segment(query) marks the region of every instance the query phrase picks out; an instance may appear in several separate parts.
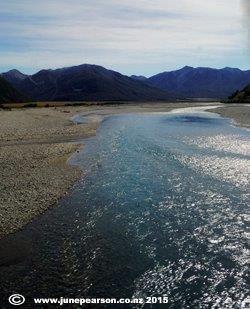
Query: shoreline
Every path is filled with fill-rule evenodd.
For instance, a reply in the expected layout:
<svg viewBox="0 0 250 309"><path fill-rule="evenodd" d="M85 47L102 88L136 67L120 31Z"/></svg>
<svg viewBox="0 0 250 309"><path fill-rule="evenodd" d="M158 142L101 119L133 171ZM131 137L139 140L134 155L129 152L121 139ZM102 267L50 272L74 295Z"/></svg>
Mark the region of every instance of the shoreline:
<svg viewBox="0 0 250 309"><path fill-rule="evenodd" d="M67 193L83 172L78 167L68 164L69 158L84 145L83 139L94 135L102 120L106 116L114 114L141 112L169 112L174 109L199 106L216 105L203 103L155 103L136 104L127 106L123 105L104 106L65 107L41 109L23 109L11 111L0 111L0 163L1 167L0 200L0 239L22 228L33 219L55 205L58 200ZM228 106L223 105L209 111L217 113L224 117L228 114ZM86 115L86 123L74 123L75 117L80 114ZM236 116L235 120L239 121L238 110L234 107ZM232 108L229 113L233 114Z"/></svg>
<svg viewBox="0 0 250 309"><path fill-rule="evenodd" d="M245 104L225 104L224 106L218 107L214 109L209 109L210 112L213 112L218 114L225 118L230 118L233 122L234 125L239 127L246 128L250 129L250 103L249 105Z"/></svg>
<svg viewBox="0 0 250 309"><path fill-rule="evenodd" d="M0 184L0 240L7 235L16 232L38 216L54 205L61 197L67 194L73 184L80 176L82 172L79 168L71 166L67 163L70 156L78 150L81 145L76 142L95 134L98 124L92 122L87 125L75 125L69 118L68 110L62 109L38 109L30 110L6 111L0 112L0 175L1 179ZM70 113L75 114L75 110Z"/></svg>

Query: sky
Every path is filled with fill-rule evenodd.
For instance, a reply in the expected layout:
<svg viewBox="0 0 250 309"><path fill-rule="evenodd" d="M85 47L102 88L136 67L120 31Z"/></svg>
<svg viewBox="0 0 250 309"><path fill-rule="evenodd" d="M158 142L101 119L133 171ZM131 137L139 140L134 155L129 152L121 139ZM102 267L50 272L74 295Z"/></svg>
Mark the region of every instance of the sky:
<svg viewBox="0 0 250 309"><path fill-rule="evenodd" d="M87 63L101 65L128 75L132 74L150 76L163 71L168 71L180 68L186 65L197 67L202 66L219 68L226 67L238 67L242 69L250 69L250 0L119 0L45 0L41 1L29 0L0 0L0 72L15 68L25 73L31 74L45 68L56 68Z"/></svg>

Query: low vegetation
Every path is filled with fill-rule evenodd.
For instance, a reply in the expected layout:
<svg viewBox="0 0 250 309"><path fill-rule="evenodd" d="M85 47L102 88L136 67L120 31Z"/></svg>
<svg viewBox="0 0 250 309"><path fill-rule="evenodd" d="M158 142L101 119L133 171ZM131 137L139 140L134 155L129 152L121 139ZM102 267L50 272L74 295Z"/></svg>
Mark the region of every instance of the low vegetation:
<svg viewBox="0 0 250 309"><path fill-rule="evenodd" d="M250 103L250 84L243 89L244 90L239 91L239 90L234 93L233 95L228 98L227 103Z"/></svg>

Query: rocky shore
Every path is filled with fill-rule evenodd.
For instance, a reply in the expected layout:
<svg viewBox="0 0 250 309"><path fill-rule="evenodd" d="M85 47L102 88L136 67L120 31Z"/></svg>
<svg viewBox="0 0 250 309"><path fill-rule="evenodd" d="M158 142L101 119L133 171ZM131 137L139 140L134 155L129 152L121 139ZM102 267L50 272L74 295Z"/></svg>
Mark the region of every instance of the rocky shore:
<svg viewBox="0 0 250 309"><path fill-rule="evenodd" d="M250 104L226 104L223 106L209 111L215 112L219 114L223 117L225 117L233 119L235 124L238 126L247 127L245 128L250 128Z"/></svg>

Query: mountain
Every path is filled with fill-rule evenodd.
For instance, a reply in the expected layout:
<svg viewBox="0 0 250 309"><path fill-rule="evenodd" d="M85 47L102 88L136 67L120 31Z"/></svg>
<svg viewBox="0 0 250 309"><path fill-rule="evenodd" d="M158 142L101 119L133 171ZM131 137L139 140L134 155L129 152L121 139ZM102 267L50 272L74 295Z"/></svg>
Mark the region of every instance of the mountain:
<svg viewBox="0 0 250 309"><path fill-rule="evenodd" d="M53 70L42 70L33 75L26 75L16 70L12 70L1 75L22 93L24 93L35 100L48 101L103 101L107 100L116 101L142 101L165 100L176 98L206 98L223 99L228 97L238 89L241 89L250 83L250 70L244 71L234 68L214 69L201 67L195 68L187 66L179 70L161 73L148 78L138 75L133 75L129 77L97 65L83 64L83 65Z"/></svg>
<svg viewBox="0 0 250 309"><path fill-rule="evenodd" d="M249 85L244 88L244 89L240 91L236 91L233 95L229 97L227 102L232 103L250 103L250 83Z"/></svg>
<svg viewBox="0 0 250 309"><path fill-rule="evenodd" d="M139 75L132 75L129 77L135 80L146 81L147 81L147 77Z"/></svg>
<svg viewBox="0 0 250 309"><path fill-rule="evenodd" d="M0 75L0 103L19 103L28 101L28 99L18 91L6 80L2 77Z"/></svg>
<svg viewBox="0 0 250 309"><path fill-rule="evenodd" d="M19 90L35 100L48 101L94 101L117 100L123 101L142 100L165 100L170 97L165 91L126 76L114 71L106 69L103 67L95 65L83 64L83 65L53 70L42 70L35 74L20 79L19 75L12 82Z"/></svg>
<svg viewBox="0 0 250 309"><path fill-rule="evenodd" d="M21 81L28 77L28 75L24 74L19 71L15 69L14 69L7 72L1 74L4 79L11 83L15 87L19 85Z"/></svg>
<svg viewBox="0 0 250 309"><path fill-rule="evenodd" d="M147 81L147 83L160 89L167 91L176 97L189 98L225 98L237 90L242 88L250 82L250 70L246 71L242 71L239 69L229 68L219 69L205 68L201 67L197 68L187 66L179 70L161 73L151 77Z"/></svg>

